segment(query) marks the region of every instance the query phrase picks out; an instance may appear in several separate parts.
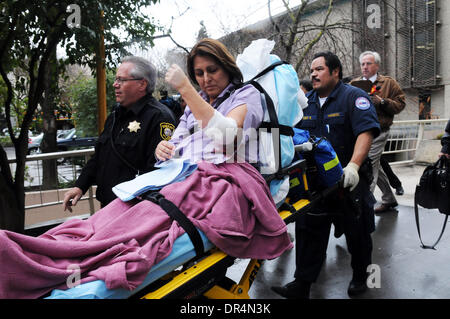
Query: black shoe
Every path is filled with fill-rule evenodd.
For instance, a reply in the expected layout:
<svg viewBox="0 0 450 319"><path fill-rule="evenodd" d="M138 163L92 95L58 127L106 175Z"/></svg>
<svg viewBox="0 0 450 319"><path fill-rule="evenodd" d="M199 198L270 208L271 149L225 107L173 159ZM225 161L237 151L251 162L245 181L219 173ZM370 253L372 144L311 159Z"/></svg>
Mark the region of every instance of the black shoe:
<svg viewBox="0 0 450 319"><path fill-rule="evenodd" d="M310 289L311 284L310 282L300 281L293 281L283 286L272 286L271 289L278 294L285 298L290 299L309 299Z"/></svg>
<svg viewBox="0 0 450 319"><path fill-rule="evenodd" d="M404 190L402 186L398 186L400 187L396 188L396 192L395 193L396 195L400 195L400 196L404 194Z"/></svg>
<svg viewBox="0 0 450 319"><path fill-rule="evenodd" d="M366 281L361 281L351 280L348 287L348 291L347 291L349 296L355 296L359 295L363 293L367 290L367 286Z"/></svg>

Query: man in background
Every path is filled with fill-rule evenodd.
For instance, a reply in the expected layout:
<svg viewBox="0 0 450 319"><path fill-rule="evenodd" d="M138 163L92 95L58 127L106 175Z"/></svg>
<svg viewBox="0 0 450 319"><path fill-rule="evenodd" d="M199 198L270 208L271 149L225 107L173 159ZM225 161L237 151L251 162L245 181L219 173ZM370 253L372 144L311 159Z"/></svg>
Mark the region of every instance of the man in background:
<svg viewBox="0 0 450 319"><path fill-rule="evenodd" d="M379 53L372 51L366 51L361 54L359 59L360 63L362 76L350 82L351 85L359 86L360 81L370 81L370 94L372 102L375 106L381 129L380 135L373 140L371 148L369 152L369 157L372 161L373 179L370 189L373 194L377 184L382 193L382 201L381 205L374 209L376 214L383 213L391 210L398 205L396 198L389 184L388 178L382 169L380 171L380 159L385 147L389 135L389 131L394 119L394 115L400 113L405 107L405 95L396 80L390 77L379 74L381 59Z"/></svg>

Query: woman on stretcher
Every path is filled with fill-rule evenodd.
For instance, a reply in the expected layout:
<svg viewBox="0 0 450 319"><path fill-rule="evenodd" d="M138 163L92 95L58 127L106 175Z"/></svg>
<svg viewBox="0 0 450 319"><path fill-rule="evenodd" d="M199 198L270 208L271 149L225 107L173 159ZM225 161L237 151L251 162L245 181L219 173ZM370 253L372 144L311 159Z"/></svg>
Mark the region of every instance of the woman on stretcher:
<svg viewBox="0 0 450 319"><path fill-rule="evenodd" d="M262 120L263 115L260 92L250 85L234 89L235 85L242 82L242 75L230 53L219 41L204 38L192 50L188 57L187 66L190 79L201 87L198 94L180 67L173 65L166 74L166 81L180 93L188 105L170 142L161 142L154 153L159 160L166 161L174 156L188 159L198 164L197 168L187 179L163 187L159 192L167 199L173 202L212 243L229 255L240 258L272 259L277 257L292 246L286 231L286 225L279 216L265 181L260 174L250 163L258 163L258 153L251 150L252 136L240 134L240 130L256 129ZM152 266L169 255L174 241L185 232L176 222L172 221L161 207L148 200L134 200L126 202L117 199L86 220L70 220L35 238L12 232L0 230L0 298L34 298L43 296L54 288L67 289L67 282L74 269L79 269L81 283L100 279L104 281L108 289L124 288L131 290L138 286L149 272Z"/></svg>

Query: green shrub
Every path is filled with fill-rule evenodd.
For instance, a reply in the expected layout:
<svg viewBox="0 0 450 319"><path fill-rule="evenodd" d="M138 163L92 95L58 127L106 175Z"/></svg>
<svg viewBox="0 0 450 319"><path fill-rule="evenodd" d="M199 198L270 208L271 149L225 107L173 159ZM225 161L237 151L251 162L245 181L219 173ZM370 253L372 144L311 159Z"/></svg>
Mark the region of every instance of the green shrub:
<svg viewBox="0 0 450 319"><path fill-rule="evenodd" d="M0 136L0 145L2 145L4 147L13 147L13 144L9 136Z"/></svg>

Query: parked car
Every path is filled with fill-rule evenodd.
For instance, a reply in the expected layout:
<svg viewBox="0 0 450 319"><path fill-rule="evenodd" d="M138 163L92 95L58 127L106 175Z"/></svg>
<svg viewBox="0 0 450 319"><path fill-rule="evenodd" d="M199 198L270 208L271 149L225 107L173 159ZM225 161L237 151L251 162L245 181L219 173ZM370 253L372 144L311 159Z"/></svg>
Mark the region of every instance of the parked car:
<svg viewBox="0 0 450 319"><path fill-rule="evenodd" d="M28 155L36 154L41 153L40 146L43 137L43 133L38 134L40 135L29 137L28 142Z"/></svg>
<svg viewBox="0 0 450 319"><path fill-rule="evenodd" d="M57 145L58 151L65 151L73 149L89 147L94 147L98 137L86 137L82 138L77 136L77 132L75 128L68 130L58 130L57 135ZM28 150L28 154L36 154L41 153L40 145L43 137L43 133L42 133L34 137L29 138Z"/></svg>
<svg viewBox="0 0 450 319"><path fill-rule="evenodd" d="M15 127L13 130L14 132L15 137L17 138L19 136L20 132L20 128ZM8 128L4 128L1 132L1 135L5 136L9 136L9 133ZM33 136L33 134L29 129L28 131L28 136L31 137Z"/></svg>
<svg viewBox="0 0 450 319"><path fill-rule="evenodd" d="M66 151L72 149L91 147L95 146L96 140L97 142L98 137L79 137L78 138L76 129L72 129L67 132L67 134L57 139L57 146L59 151Z"/></svg>

